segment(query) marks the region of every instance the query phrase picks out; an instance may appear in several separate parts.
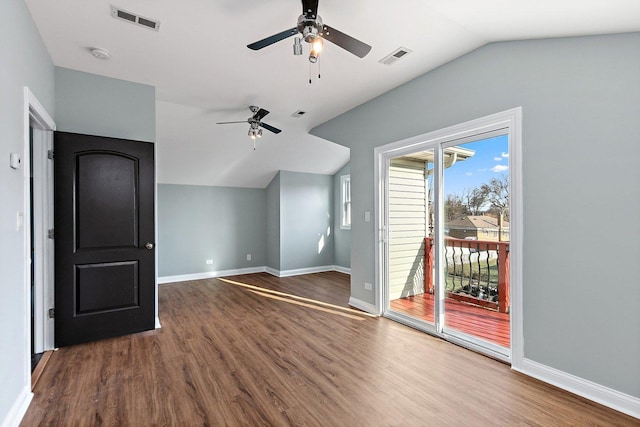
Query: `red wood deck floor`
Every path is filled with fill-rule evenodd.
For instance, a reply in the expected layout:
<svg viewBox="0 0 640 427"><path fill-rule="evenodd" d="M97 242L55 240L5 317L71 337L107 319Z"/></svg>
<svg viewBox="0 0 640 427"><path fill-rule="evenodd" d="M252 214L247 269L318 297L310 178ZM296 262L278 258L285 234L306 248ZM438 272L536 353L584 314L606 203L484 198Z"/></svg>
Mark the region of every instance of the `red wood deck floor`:
<svg viewBox="0 0 640 427"><path fill-rule="evenodd" d="M485 340L504 347L510 347L510 321L509 314L501 313L461 302L447 297L445 303L446 323L447 327ZM392 300L390 304L390 309L433 323L434 321L434 296L428 293Z"/></svg>

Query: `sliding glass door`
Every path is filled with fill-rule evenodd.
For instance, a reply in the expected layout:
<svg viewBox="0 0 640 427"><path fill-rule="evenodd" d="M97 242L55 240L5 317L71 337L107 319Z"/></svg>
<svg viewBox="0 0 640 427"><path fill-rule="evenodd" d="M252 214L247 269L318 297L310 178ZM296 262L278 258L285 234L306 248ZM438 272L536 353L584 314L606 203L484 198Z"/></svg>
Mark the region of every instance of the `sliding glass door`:
<svg viewBox="0 0 640 427"><path fill-rule="evenodd" d="M381 242L379 258L382 278L382 310L385 316L457 343L508 361L511 349L511 313L510 234L511 200L510 165L510 127L497 125L492 128L422 142L410 141L404 147L399 144L379 153L380 189L379 197Z"/></svg>
<svg viewBox="0 0 640 427"><path fill-rule="evenodd" d="M444 236L441 247L443 255L437 267L441 270L442 281L440 285L444 294L443 333L484 346L488 346L499 352L510 348L509 287L509 168L508 135L504 134L461 144L454 142L452 147L446 143L444 150L460 150L469 154L465 161L445 161L440 186L444 201L442 221Z"/></svg>

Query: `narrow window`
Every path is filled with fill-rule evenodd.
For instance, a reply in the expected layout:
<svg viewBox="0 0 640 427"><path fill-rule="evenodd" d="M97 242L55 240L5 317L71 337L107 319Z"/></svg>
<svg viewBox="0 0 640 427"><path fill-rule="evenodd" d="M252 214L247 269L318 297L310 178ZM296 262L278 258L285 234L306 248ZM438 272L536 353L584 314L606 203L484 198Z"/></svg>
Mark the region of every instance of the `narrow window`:
<svg viewBox="0 0 640 427"><path fill-rule="evenodd" d="M341 213L341 229L350 229L351 225L351 206L350 183L350 175L342 175L341 178L341 204L342 208Z"/></svg>

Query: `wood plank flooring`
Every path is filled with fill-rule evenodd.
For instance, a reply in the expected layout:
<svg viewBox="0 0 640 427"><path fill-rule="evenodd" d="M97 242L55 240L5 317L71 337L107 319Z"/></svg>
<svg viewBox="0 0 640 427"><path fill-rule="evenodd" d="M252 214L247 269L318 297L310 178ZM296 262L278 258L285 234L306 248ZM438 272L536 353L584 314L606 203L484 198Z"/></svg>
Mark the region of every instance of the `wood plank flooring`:
<svg viewBox="0 0 640 427"><path fill-rule="evenodd" d="M510 347L510 315L468 304L449 298L445 299L446 326L504 347ZM434 319L434 295L427 293L390 301L390 309L433 323Z"/></svg>
<svg viewBox="0 0 640 427"><path fill-rule="evenodd" d="M216 279L161 285L159 289L161 329L154 331L63 348L53 354L34 390L35 396L23 420L22 426L149 426L153 425L182 426L208 425L213 426L427 426L600 425L637 426L639 421L512 371L506 365L383 318L339 315L340 311L320 311L312 304L301 305ZM231 277L235 281L308 296L324 294L345 307L349 292L348 276L337 273L323 273L280 279L264 274Z"/></svg>

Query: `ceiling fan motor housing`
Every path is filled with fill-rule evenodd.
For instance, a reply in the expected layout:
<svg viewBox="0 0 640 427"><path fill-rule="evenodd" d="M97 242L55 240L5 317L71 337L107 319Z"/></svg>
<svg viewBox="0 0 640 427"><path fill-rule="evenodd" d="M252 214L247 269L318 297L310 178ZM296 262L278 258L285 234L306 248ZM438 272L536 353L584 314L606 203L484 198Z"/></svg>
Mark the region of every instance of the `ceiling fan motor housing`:
<svg viewBox="0 0 640 427"><path fill-rule="evenodd" d="M318 16L313 19L304 15L300 15L298 19L297 27L298 31L302 34L305 41L311 43L314 39L320 35L323 29L323 24L322 20L320 16Z"/></svg>

